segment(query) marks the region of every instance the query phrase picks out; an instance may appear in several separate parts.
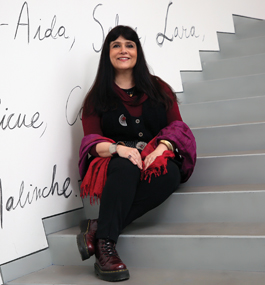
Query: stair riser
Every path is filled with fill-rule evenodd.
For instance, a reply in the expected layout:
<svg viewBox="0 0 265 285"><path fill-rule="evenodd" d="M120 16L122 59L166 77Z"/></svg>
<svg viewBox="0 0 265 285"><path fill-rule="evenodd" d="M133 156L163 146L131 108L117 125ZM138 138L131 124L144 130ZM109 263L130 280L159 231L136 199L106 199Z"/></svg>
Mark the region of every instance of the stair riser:
<svg viewBox="0 0 265 285"><path fill-rule="evenodd" d="M241 76L256 74L263 73L265 72L265 54L259 54L261 55L256 55L238 58L235 58L219 61L208 62L203 64L203 79L208 80Z"/></svg>
<svg viewBox="0 0 265 285"><path fill-rule="evenodd" d="M227 153L238 152L242 152L265 151L265 123L260 124L239 125L224 127L219 127L196 129L192 130L197 142L197 152L198 156L205 155L221 155Z"/></svg>
<svg viewBox="0 0 265 285"><path fill-rule="evenodd" d="M183 237L171 236L172 237L164 236L142 236L134 237L121 235L118 242L117 247L119 254L128 267L145 267L175 269L192 269L223 270L235 270L258 271L264 270L264 255L261 249L265 247L265 239L256 238L236 237L231 238L221 237L201 237L187 236ZM93 265L94 261L94 256L86 261L82 261L78 254L74 237L69 236L67 238L55 240L49 239L53 252L53 265Z"/></svg>
<svg viewBox="0 0 265 285"><path fill-rule="evenodd" d="M245 17L233 17L234 22L235 26L235 34L238 39L243 39L256 37L261 36L265 36L265 22L264 20L250 19L251 18L246 19Z"/></svg>
<svg viewBox="0 0 265 285"><path fill-rule="evenodd" d="M219 43L220 51L216 52L201 52L200 54L202 62L213 61L217 61L225 59L242 57L243 56L248 56L252 55L265 53L265 36L258 37L247 39L238 40L235 34L226 34L220 33L222 34L218 34L218 39Z"/></svg>
<svg viewBox="0 0 265 285"><path fill-rule="evenodd" d="M265 114L264 110L265 102L265 96L260 97L250 98L244 99L230 100L224 101L193 104L180 105L180 110L183 120L188 124L190 128L226 125L241 124L259 122L265 122Z"/></svg>
<svg viewBox="0 0 265 285"><path fill-rule="evenodd" d="M180 101L181 105L186 104L213 101L232 99L245 98L265 95L265 73L250 76L246 76L234 78L216 80L200 82L190 83L186 83L183 85L184 91L183 93L178 93L176 94Z"/></svg>
<svg viewBox="0 0 265 285"><path fill-rule="evenodd" d="M148 238L148 237L128 238L120 238L118 246L118 250L121 257L128 266L147 267L152 263L152 268L165 268L190 269L229 270L264 271L264 253L261 249L265 247L265 240L256 238L211 238L203 237L199 238L195 237L173 237L169 238L165 237Z"/></svg>
<svg viewBox="0 0 265 285"><path fill-rule="evenodd" d="M190 179L186 182L185 186L188 187L218 186L227 185L239 185L264 184L264 175L265 155L246 155L244 156L236 156L218 157L198 158L195 169Z"/></svg>
<svg viewBox="0 0 265 285"><path fill-rule="evenodd" d="M77 248L76 235L67 235L65 236L58 235L54 236L48 236L48 241L52 259L54 265L81 265L86 266L93 265L95 260L94 261L94 256L89 259L82 261L81 257Z"/></svg>
<svg viewBox="0 0 265 285"><path fill-rule="evenodd" d="M225 59L221 61L204 62L202 65L203 72L198 71L196 72L182 72L181 76L183 83L190 81L197 82L220 79L235 77L252 75L255 74L260 74L265 72L265 54L260 54L258 55L254 55L245 57L237 58Z"/></svg>
<svg viewBox="0 0 265 285"><path fill-rule="evenodd" d="M180 194L176 192L166 201L161 205L148 213L135 222L148 223L161 223L165 222L172 223L213 223L226 222L230 223L245 222L253 223L264 222L265 210L264 204L265 194L265 190L258 192L235 192L231 193L227 192L207 193L200 193Z"/></svg>
<svg viewBox="0 0 265 285"><path fill-rule="evenodd" d="M265 211L264 203L265 197L265 188L264 191L252 192L233 192L199 193L178 193L178 191L170 196L163 204L144 215L135 222L148 223L154 222L159 223L167 222L170 223L181 223L185 222L196 223L200 223L235 222L252 222L256 223L264 221ZM98 207L93 206L86 204L85 207L86 208L87 218L98 218ZM181 192L185 190L185 183L180 189ZM251 191L251 185L249 190Z"/></svg>
<svg viewBox="0 0 265 285"><path fill-rule="evenodd" d="M220 59L223 59L236 57L252 55L258 54L265 53L265 36L258 37L254 38L241 40L239 41L234 37L226 37L223 35L221 35L217 38L219 39L220 51L219 56L220 54ZM264 28L265 30L265 25Z"/></svg>

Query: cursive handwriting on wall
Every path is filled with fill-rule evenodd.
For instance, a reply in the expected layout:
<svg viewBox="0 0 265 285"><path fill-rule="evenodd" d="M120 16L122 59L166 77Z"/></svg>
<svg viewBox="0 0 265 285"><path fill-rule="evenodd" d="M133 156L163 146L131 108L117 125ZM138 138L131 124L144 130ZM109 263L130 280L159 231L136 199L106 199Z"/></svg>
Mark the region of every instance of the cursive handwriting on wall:
<svg viewBox="0 0 265 285"><path fill-rule="evenodd" d="M9 211L13 211L19 208L24 209L27 205L31 205L33 202L37 202L41 199L45 199L51 196L61 196L67 199L72 195L73 191L69 187L71 181L70 177L66 177L61 187L56 180L56 175L57 165L53 166L51 182L49 186L40 187L36 186L34 187L31 183L26 191L25 186L26 188L24 179L21 183L18 193L17 197L13 196L8 197L5 201L4 196L3 183L0 177L0 228L3 229L4 227L4 209L6 215Z"/></svg>

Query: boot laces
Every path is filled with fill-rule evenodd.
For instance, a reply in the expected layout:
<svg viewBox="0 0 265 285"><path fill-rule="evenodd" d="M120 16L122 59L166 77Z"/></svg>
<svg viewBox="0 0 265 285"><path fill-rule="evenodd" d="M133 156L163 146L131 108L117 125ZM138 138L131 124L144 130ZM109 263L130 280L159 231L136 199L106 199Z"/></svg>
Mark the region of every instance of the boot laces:
<svg viewBox="0 0 265 285"><path fill-rule="evenodd" d="M104 247L104 254L110 256L118 256L118 254L115 248L115 243L110 240L107 239L105 242Z"/></svg>

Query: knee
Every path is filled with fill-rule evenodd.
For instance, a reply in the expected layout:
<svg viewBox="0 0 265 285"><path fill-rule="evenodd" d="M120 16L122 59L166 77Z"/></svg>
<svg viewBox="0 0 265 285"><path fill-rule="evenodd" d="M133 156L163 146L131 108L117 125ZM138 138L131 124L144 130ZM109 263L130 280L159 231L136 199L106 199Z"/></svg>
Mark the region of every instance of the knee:
<svg viewBox="0 0 265 285"><path fill-rule="evenodd" d="M174 161L169 160L167 164L167 174L165 175L165 179L166 179L168 184L174 186L172 187L177 188L179 185L181 180L181 176L180 173L179 168L176 163L172 162Z"/></svg>
<svg viewBox="0 0 265 285"><path fill-rule="evenodd" d="M118 172L121 177L123 175L128 176L128 174L133 177L137 177L140 178L140 169L129 160L124 158L118 157L114 157L116 158L111 159L108 169L108 175L114 173Z"/></svg>

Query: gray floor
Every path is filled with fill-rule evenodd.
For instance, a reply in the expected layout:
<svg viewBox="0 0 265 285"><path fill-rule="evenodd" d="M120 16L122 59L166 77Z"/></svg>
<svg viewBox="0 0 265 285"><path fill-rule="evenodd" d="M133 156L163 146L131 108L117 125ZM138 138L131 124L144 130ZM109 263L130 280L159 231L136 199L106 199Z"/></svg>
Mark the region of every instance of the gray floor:
<svg viewBox="0 0 265 285"><path fill-rule="evenodd" d="M184 284L197 285L217 285L221 284L230 285L262 285L265 281L265 273L259 272L245 272L235 271L228 272L216 271L205 271L167 270L130 268L130 279L123 282L125 284L142 285L146 284L161 285L180 285ZM53 266L31 274L8 283L9 284L18 285L45 284L86 284L93 285L108 284L104 281L101 281L95 276L93 267L77 266Z"/></svg>

